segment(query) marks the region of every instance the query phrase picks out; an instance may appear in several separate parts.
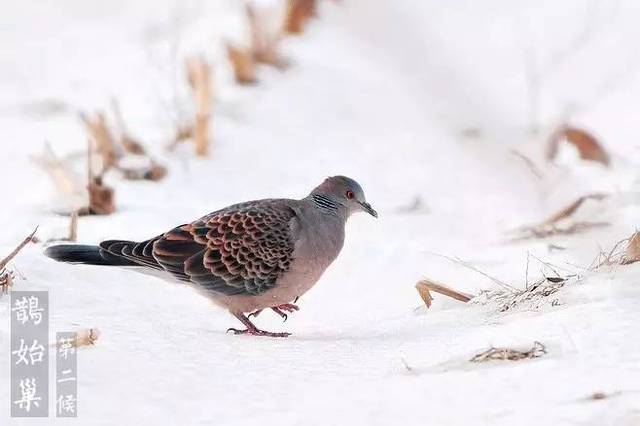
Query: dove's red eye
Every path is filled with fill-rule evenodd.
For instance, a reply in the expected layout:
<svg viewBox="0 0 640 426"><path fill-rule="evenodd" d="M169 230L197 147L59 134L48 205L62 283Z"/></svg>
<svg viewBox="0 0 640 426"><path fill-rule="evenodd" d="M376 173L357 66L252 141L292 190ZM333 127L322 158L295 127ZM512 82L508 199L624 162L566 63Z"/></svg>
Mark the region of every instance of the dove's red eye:
<svg viewBox="0 0 640 426"><path fill-rule="evenodd" d="M346 193L346 197L349 199L353 199L354 197L354 193L350 190L349 189Z"/></svg>

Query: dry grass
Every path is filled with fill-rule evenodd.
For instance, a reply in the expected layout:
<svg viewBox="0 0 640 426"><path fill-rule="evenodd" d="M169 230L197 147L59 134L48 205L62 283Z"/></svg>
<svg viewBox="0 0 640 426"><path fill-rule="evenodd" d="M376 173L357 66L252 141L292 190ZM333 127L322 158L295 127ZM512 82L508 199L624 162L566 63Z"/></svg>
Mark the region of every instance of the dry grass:
<svg viewBox="0 0 640 426"><path fill-rule="evenodd" d="M521 235L511 240L514 241L518 241L530 239L542 239L562 235L576 235L596 228L605 227L611 225L607 222L598 222L580 221L563 226L554 224L548 225L526 227L520 228Z"/></svg>
<svg viewBox="0 0 640 426"><path fill-rule="evenodd" d="M541 357L547 353L546 348L542 343L536 341L529 350L521 350L510 348L497 348L493 347L487 350L477 354L470 359L470 362L477 362L475 363L497 360L505 361L503 360L516 361L526 359L531 359Z"/></svg>
<svg viewBox="0 0 640 426"><path fill-rule="evenodd" d="M513 291L506 291L503 289L499 289L488 291L483 291L471 301L471 303L483 305L491 304L497 307L498 312L505 312L521 306L526 306L532 308L538 308L542 303L547 301L549 297L559 291L570 279L578 276L572 275L568 277L545 277L528 286L524 289Z"/></svg>
<svg viewBox="0 0 640 426"><path fill-rule="evenodd" d="M196 155L202 157L207 156L210 150L209 143L210 109L212 98L212 82L211 69L204 59L197 57L191 57L186 62L186 67L187 79L194 96L195 110L195 114L192 134L194 143L194 147Z"/></svg>
<svg viewBox="0 0 640 426"><path fill-rule="evenodd" d="M571 218L578 209L588 200L601 201L607 198L609 194L601 193L594 193L581 196L567 206L561 209L538 224L523 226L516 231L521 234L511 240L516 241L531 239L540 239L558 235L573 235L593 229L610 225L606 222L598 222L582 221L570 222Z"/></svg>
<svg viewBox="0 0 640 426"><path fill-rule="evenodd" d="M591 269L597 269L604 266L621 265L626 265L640 261L640 231L636 231L629 237L621 240L615 243L613 247L607 252L601 250L596 258L591 265Z"/></svg>
<svg viewBox="0 0 640 426"><path fill-rule="evenodd" d="M80 118L83 122L86 128L90 140L100 155L101 159L101 170L97 175L102 176L111 168L116 165L117 161L121 158L122 154L117 148L114 142L114 138L107 125L104 113L98 112L93 119L85 114L80 114Z"/></svg>
<svg viewBox="0 0 640 426"><path fill-rule="evenodd" d="M439 283L428 280L419 282L416 288L428 308L434 300L429 291L435 291L460 300L479 305L488 305L497 308L497 312L505 312L515 308L525 306L532 309L536 309L549 301L549 297L557 292L569 281L580 279L578 275L571 273L563 273L563 268L553 265L529 254L527 255L526 280L524 289L514 286L484 272L469 263L458 258L445 256L437 253L432 253L460 265L488 278L498 286L495 290L483 291L474 296L458 292ZM529 282L529 257L534 258L541 266L542 277L533 283ZM551 300L551 305L555 304L558 300Z"/></svg>

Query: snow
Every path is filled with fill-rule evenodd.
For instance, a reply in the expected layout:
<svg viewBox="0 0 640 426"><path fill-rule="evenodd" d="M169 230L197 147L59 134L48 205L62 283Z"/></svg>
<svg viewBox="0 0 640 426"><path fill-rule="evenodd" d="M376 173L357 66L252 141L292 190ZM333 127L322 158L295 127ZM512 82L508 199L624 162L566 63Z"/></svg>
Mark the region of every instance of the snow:
<svg viewBox="0 0 640 426"><path fill-rule="evenodd" d="M361 0L322 3L321 16L302 37L284 40L283 52L293 64L286 72L260 68L260 84L246 89L234 85L221 48L223 39L244 40L242 6L238 1L88 2L66 0L53 3L30 1L9 4L0 18L0 126L3 130L0 253L7 253L38 224L41 239L63 236L68 220L52 213L53 187L29 157L41 153L46 139L60 156L84 149L86 137L75 113L106 108L116 96L132 133L141 138L171 173L160 183L122 181L115 174L106 178L116 189L118 212L110 216L80 218L79 241L92 244L107 238L143 239L237 201L270 197L301 197L328 175L343 174L358 179L381 218L358 215L349 220L344 251L285 323L267 311L255 320L262 329L292 331L290 339L265 339L225 334L237 321L192 291L127 271L53 263L42 255L42 244L27 246L12 265L24 276L15 289L49 290L52 303L51 332L96 327L102 333L96 345L79 351L79 422L83 425L120 424L381 424L640 424L639 265L586 270L602 247L606 249L635 230L640 212L637 95L640 86L635 68L638 12L632 2L585 2L463 1L455 7L444 1L400 2ZM491 280L437 255L456 256L502 280L524 288L527 252L579 277L539 304L499 313L496 305L467 305L438 296L428 312L412 286L425 275L471 293L497 288ZM539 88L541 135L573 109L573 121L597 132L614 158L611 171L572 159L557 165L544 164L540 150L544 137L526 132L531 116L526 62L533 56L534 69L552 69ZM204 53L216 69L212 157L195 160L186 146L171 154L163 150L177 118L189 115L189 95L179 71L186 55ZM580 235L510 243L508 231L544 219L579 196L597 190L613 194L602 202L589 202L578 212L580 219L612 223ZM467 360L491 346L527 347L542 341L549 354L533 360L476 364ZM27 420L9 419L9 323L2 320L0 330L0 390L0 424L29 424ZM545 173L540 180L511 151L515 149L533 158ZM425 202L424 212L400 213L418 197ZM530 258L529 282L540 277L541 264ZM1 297L0 317L8 318L9 298ZM576 45L576 52L557 62L554 55ZM588 399L596 391L612 395L598 402ZM549 250L551 242L566 250Z"/></svg>

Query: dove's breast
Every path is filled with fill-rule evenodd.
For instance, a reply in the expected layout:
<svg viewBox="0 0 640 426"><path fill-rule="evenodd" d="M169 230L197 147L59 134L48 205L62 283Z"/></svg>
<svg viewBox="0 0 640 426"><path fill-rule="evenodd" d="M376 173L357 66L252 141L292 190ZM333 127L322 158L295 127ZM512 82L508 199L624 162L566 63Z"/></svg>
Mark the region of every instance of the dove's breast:
<svg viewBox="0 0 640 426"><path fill-rule="evenodd" d="M291 262L288 269L277 279L276 284L273 288L263 293L255 295L215 296L214 300L233 312L250 312L289 303L309 290L320 278L329 265L335 260L342 248L344 240L344 228L345 220L339 217L312 211L297 215L290 223L290 234L295 243Z"/></svg>
<svg viewBox="0 0 640 426"><path fill-rule="evenodd" d="M319 279L327 268L338 256L343 246L344 240L344 222L340 217L318 214L317 217L311 217L303 219L300 233L294 249L293 258L290 269L279 280L275 290L281 286L294 294L294 298L300 296L310 289ZM305 224L304 220L316 222L312 226Z"/></svg>

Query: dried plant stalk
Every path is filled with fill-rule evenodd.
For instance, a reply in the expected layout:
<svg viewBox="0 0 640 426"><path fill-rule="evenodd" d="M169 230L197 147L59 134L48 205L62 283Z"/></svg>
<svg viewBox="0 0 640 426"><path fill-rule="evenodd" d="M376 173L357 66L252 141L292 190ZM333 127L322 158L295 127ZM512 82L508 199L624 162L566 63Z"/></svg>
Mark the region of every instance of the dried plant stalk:
<svg viewBox="0 0 640 426"><path fill-rule="evenodd" d="M88 186L89 196L89 204L88 211L90 214L101 215L107 215L113 213L115 210L114 195L114 190L110 187L104 185L101 178L96 177Z"/></svg>
<svg viewBox="0 0 640 426"><path fill-rule="evenodd" d="M316 15L316 0L287 0L284 20L283 25L283 31L292 34L299 34L303 32L306 22L311 18Z"/></svg>
<svg viewBox="0 0 640 426"><path fill-rule="evenodd" d="M548 225L553 224L561 220L569 217L575 213L582 204L587 200L593 200L600 201L606 198L609 195L602 193L592 193L580 197L569 205L556 213L552 215L541 223L543 225Z"/></svg>
<svg viewBox="0 0 640 426"><path fill-rule="evenodd" d="M6 267L11 260L30 242L34 242L36 238L35 235L39 227L36 227L32 233L28 236L8 255L0 261L0 294L7 294L13 283L14 276L12 271L6 269Z"/></svg>
<svg viewBox="0 0 640 426"><path fill-rule="evenodd" d="M77 211L71 214L68 235L67 240L71 242L73 242L77 241L77 237L78 219L79 216Z"/></svg>
<svg viewBox="0 0 640 426"><path fill-rule="evenodd" d="M252 84L256 82L256 72L254 58L251 49L236 47L229 43L226 44L227 56L232 66L234 74L235 81L240 84Z"/></svg>
<svg viewBox="0 0 640 426"><path fill-rule="evenodd" d="M547 353L546 348L542 343L535 341L531 349L525 351L509 348L495 348L493 347L474 356L469 360L472 362L484 362L492 360L506 360L515 361L525 359L531 359L541 357Z"/></svg>
<svg viewBox="0 0 640 426"><path fill-rule="evenodd" d="M251 50L253 54L253 58L255 62L273 66L280 69L284 69L287 65L286 61L280 56L278 49L281 37L280 33L269 30L254 8L248 3L245 10L248 19L251 38Z"/></svg>
<svg viewBox="0 0 640 426"><path fill-rule="evenodd" d="M110 214L115 211L114 194L113 189L103 184L102 175L94 176L93 168L91 142L90 140L87 152L87 177L88 179L87 188L89 196L89 202L87 208L80 211L79 213L102 215Z"/></svg>
<svg viewBox="0 0 640 426"><path fill-rule="evenodd" d="M121 156L117 151L115 146L113 137L107 126L105 118L103 113L98 113L95 119L93 120L83 114L80 114L80 118L84 123L91 141L95 144L97 150L100 154L102 159L102 170L99 175L104 175L105 172L115 165L118 160Z"/></svg>
<svg viewBox="0 0 640 426"><path fill-rule="evenodd" d="M433 298L429 292L433 291L463 302L467 302L473 298L473 296L465 293L460 292L435 281L427 279L423 279L416 284L415 287L428 308L430 308L433 300Z"/></svg>
<svg viewBox="0 0 640 426"><path fill-rule="evenodd" d="M545 238L556 235L571 235L595 228L609 225L608 223L602 222L589 222L585 221L572 223L568 225L560 226L560 222L571 217L583 204L586 200L592 200L601 201L608 197L608 194L602 193L592 193L580 197L564 208L553 214L543 221L538 224L521 227L518 231L521 235L513 240L515 241L536 238Z"/></svg>
<svg viewBox="0 0 640 426"><path fill-rule="evenodd" d="M610 158L608 154L595 136L583 129L569 126L565 124L558 127L552 134L549 139L547 146L547 151L546 155L547 159L552 160L557 156L560 143L564 140L574 146L578 151L581 158L585 160L598 162L608 167L610 164Z"/></svg>
<svg viewBox="0 0 640 426"><path fill-rule="evenodd" d="M0 270L4 269L9 262L30 242L34 240L35 235L39 227L36 227L33 232L22 241L10 254L0 261Z"/></svg>
<svg viewBox="0 0 640 426"><path fill-rule="evenodd" d="M187 62L187 71L188 81L193 91L196 110L193 131L193 138L195 145L195 151L197 156L204 156L208 155L209 149L209 142L208 138L210 111L210 106L212 95L211 73L209 65L202 58L190 58Z"/></svg>

